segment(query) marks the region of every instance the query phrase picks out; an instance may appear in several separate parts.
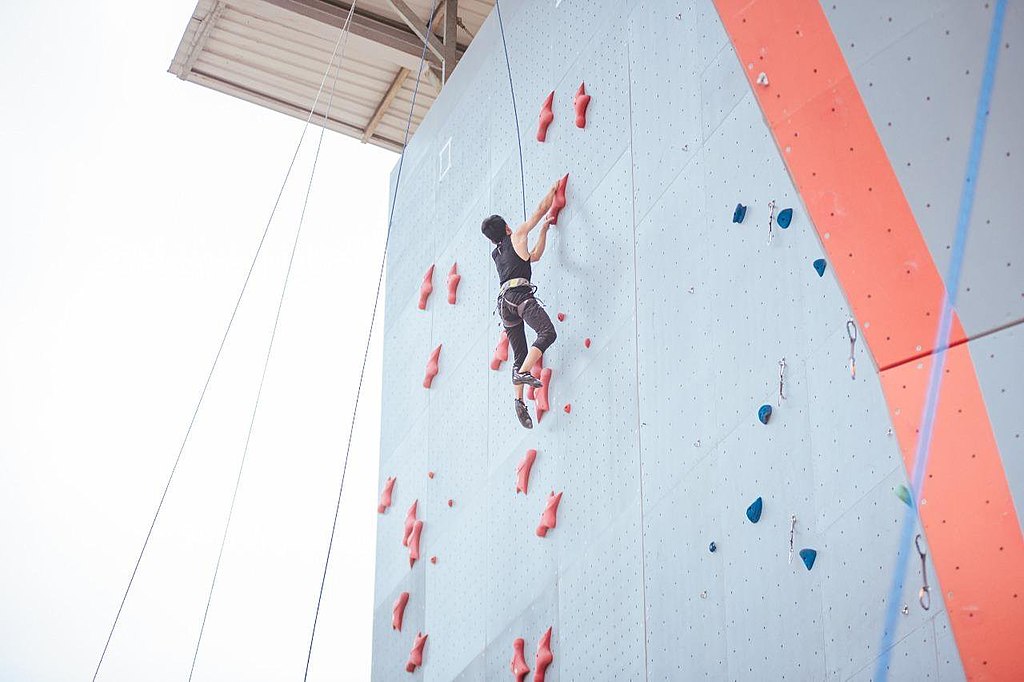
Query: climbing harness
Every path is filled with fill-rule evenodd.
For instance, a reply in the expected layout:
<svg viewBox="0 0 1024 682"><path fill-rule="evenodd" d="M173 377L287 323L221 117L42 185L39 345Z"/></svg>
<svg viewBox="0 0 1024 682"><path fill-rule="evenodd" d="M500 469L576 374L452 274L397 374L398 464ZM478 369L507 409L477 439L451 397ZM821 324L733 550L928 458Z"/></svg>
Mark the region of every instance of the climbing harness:
<svg viewBox="0 0 1024 682"><path fill-rule="evenodd" d="M779 362L779 404L781 408L782 401L785 399L784 392L784 373L786 364L784 356Z"/></svg>
<svg viewBox="0 0 1024 682"><path fill-rule="evenodd" d="M919 603L924 610L930 610L930 586L928 585L926 565L926 553L921 549L920 544L921 535L917 534L915 538L915 547L918 553L921 562L922 586L919 591Z"/></svg>
<svg viewBox="0 0 1024 682"><path fill-rule="evenodd" d="M788 561L791 565L794 552L795 531L795 527L797 519L796 515L791 515L790 524L789 552Z"/></svg>
<svg viewBox="0 0 1024 682"><path fill-rule="evenodd" d="M849 365L850 369L851 381L856 378L855 346L858 336L857 328L852 318L846 322L846 328L850 344Z"/></svg>
<svg viewBox="0 0 1024 682"><path fill-rule="evenodd" d="M775 200L771 200L768 205L769 209L769 215L768 228L769 226L768 244L771 245L773 237L773 225L775 217L775 212L776 204Z"/></svg>
<svg viewBox="0 0 1024 682"><path fill-rule="evenodd" d="M514 278L503 282L500 286L498 295L501 299L509 289L526 286L534 290L537 289L527 278Z"/></svg>

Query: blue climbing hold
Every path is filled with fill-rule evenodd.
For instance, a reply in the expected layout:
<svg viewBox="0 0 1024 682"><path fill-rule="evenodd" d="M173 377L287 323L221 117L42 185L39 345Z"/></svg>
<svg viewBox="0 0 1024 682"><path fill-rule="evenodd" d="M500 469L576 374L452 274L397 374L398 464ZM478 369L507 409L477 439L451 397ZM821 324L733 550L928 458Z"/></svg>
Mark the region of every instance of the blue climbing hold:
<svg viewBox="0 0 1024 682"><path fill-rule="evenodd" d="M746 516L751 523L756 523L760 520L763 508L763 500L760 496L746 509Z"/></svg>
<svg viewBox="0 0 1024 682"><path fill-rule="evenodd" d="M742 223L744 219L747 207L739 203L738 203L734 211L733 220L734 223Z"/></svg>
<svg viewBox="0 0 1024 682"><path fill-rule="evenodd" d="M709 545L709 551L712 553L716 552L717 548L717 547L716 543L712 541Z"/></svg>
<svg viewBox="0 0 1024 682"><path fill-rule="evenodd" d="M777 216L777 221L780 228L784 229L788 228L791 223L792 217L793 212L791 208L786 208L779 212Z"/></svg>
<svg viewBox="0 0 1024 682"><path fill-rule="evenodd" d="M815 562L817 552L813 549L807 548L800 550L799 554L808 571L811 570Z"/></svg>
<svg viewBox="0 0 1024 682"><path fill-rule="evenodd" d="M819 277L822 277L825 271L826 267L826 263L825 259L821 259L819 258L813 262L813 266Z"/></svg>
<svg viewBox="0 0 1024 682"><path fill-rule="evenodd" d="M763 424L767 425L772 414L772 407L768 404L763 404L758 411L758 417L759 421Z"/></svg>
<svg viewBox="0 0 1024 682"><path fill-rule="evenodd" d="M913 507L913 502L911 494L909 490L906 486L901 484L895 489L895 493L898 498L902 501L909 507Z"/></svg>

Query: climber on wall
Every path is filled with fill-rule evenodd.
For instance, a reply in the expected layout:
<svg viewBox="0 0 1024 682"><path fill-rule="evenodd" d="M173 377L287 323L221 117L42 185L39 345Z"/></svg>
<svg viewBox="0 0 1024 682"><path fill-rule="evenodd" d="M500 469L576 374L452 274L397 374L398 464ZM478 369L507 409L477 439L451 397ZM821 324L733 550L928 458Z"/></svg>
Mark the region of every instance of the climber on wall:
<svg viewBox="0 0 1024 682"><path fill-rule="evenodd" d="M548 229L556 219L549 213L558 185L557 181L540 202L532 215L514 231L500 215L492 215L482 222L482 233L496 245L491 254L497 269L500 285L497 306L507 335L514 352L512 375L515 397L514 405L518 419L525 428L533 428L533 423L529 411L523 400L524 384L539 388L543 384L529 372L555 340L556 333L550 317L534 296L538 288L529 282L532 275L531 264L540 260L545 250ZM527 345L524 322L538 334L532 346L528 349ZM539 236L533 248L529 248L528 235L539 223L541 224Z"/></svg>

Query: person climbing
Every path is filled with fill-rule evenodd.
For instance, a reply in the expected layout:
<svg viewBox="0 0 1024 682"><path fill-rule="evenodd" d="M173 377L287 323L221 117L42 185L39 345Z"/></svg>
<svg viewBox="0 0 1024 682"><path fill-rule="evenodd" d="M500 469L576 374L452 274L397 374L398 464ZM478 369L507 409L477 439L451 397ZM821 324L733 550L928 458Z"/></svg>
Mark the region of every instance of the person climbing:
<svg viewBox="0 0 1024 682"><path fill-rule="evenodd" d="M500 215L492 215L482 222L481 231L495 246L491 254L496 266L500 285L497 304L501 319L514 354L512 373L515 411L522 426L528 429L533 428L533 422L523 398L524 386L541 387L542 383L529 372L554 342L557 336L553 323L541 304L534 296L538 288L531 283L532 263L539 261L545 250L548 230L556 219L549 213L558 185L557 181L540 202L532 215L514 231ZM536 332L537 336L532 346L528 350L524 322ZM528 236L540 222L540 232L534 247L530 250Z"/></svg>

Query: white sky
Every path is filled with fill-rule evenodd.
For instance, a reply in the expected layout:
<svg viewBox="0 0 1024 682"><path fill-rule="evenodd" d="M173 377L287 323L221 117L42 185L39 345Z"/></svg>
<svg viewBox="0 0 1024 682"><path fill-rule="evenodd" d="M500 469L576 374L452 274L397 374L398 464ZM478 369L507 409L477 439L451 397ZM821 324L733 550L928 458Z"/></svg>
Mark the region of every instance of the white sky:
<svg viewBox="0 0 1024 682"><path fill-rule="evenodd" d="M166 72L195 0L43 3L8 0L0 5L0 271L0 680L89 680L145 532L299 134L301 122L183 82ZM397 156L328 132L299 248L195 680L276 680L301 678L386 223L387 176ZM279 212L101 672L100 680L184 680L187 676L316 138L313 128ZM380 389L379 338L371 355L310 679L364 679L369 676Z"/></svg>

